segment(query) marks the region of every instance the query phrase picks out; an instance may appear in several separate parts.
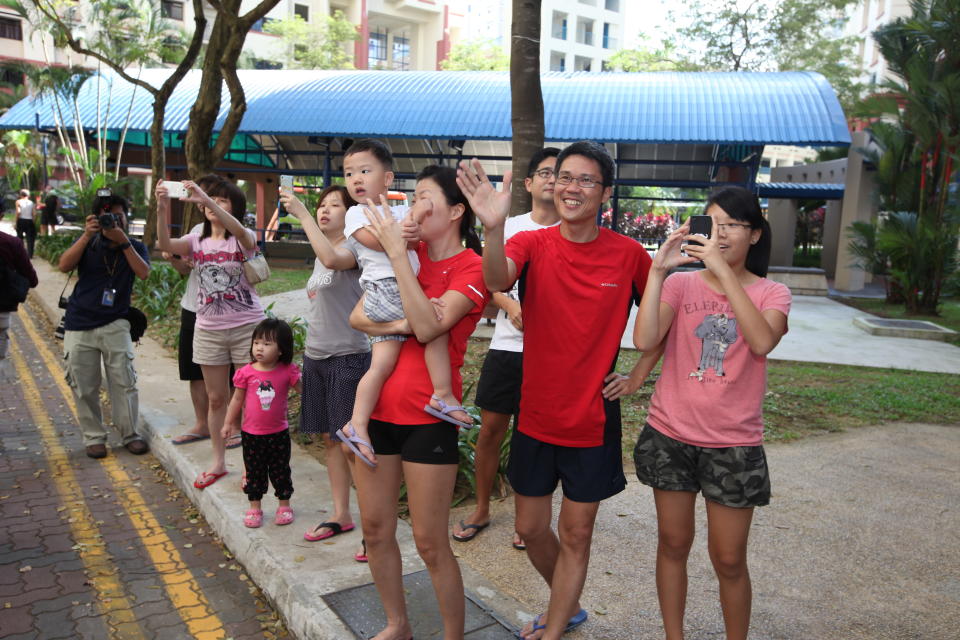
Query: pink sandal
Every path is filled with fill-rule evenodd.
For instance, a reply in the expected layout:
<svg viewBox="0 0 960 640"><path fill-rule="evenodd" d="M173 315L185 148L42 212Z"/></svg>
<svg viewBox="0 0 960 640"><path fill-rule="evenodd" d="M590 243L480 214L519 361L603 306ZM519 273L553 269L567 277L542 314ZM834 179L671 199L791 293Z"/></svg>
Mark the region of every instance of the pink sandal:
<svg viewBox="0 0 960 640"><path fill-rule="evenodd" d="M274 523L281 526L291 524L294 520L294 513L291 507L285 506L281 506L276 510Z"/></svg>
<svg viewBox="0 0 960 640"><path fill-rule="evenodd" d="M243 521L245 526L249 528L257 528L261 527L263 518L263 513L261 509L252 509L252 508L246 511Z"/></svg>

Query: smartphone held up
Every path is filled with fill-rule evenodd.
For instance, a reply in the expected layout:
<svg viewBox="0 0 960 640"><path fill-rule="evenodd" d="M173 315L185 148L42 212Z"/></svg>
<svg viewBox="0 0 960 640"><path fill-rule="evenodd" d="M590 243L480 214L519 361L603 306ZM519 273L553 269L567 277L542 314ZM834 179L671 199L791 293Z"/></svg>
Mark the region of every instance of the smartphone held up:
<svg viewBox="0 0 960 640"><path fill-rule="evenodd" d="M713 222L712 218L707 215L694 215L690 217L690 226L689 235L698 235L707 238L711 237ZM681 255L688 257L684 247L688 244L694 244L703 245L695 240L688 240L681 243Z"/></svg>
<svg viewBox="0 0 960 640"><path fill-rule="evenodd" d="M293 194L293 182L294 180L292 175L280 175L279 182L280 191ZM278 201L278 207L279 215L285 215L285 210L282 201Z"/></svg>

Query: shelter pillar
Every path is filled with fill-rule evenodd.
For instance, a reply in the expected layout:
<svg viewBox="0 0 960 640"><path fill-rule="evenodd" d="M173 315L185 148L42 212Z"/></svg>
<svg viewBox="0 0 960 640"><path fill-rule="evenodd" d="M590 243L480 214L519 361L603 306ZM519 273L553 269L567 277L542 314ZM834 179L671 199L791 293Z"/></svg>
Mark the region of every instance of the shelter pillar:
<svg viewBox="0 0 960 640"><path fill-rule="evenodd" d="M772 233L772 243L770 261L771 266L793 266L796 222L798 210L796 200L790 199L774 199L770 198L768 206L768 220L770 224Z"/></svg>
<svg viewBox="0 0 960 640"><path fill-rule="evenodd" d="M861 131L852 133L852 140L849 150L844 196L842 203L836 257L836 271L834 287L841 291L856 291L862 289L866 281L865 273L861 268L852 266L854 258L843 240L846 236L846 229L857 221L869 222L874 218L876 211L873 196L874 187L872 174L867 171L862 153L858 150L868 146L869 138L867 133Z"/></svg>
<svg viewBox="0 0 960 640"><path fill-rule="evenodd" d="M826 278L835 278L836 274L838 245L842 241L846 241L846 236L841 236L840 229L842 201L832 200L826 203L823 230L821 261L821 267L825 272Z"/></svg>

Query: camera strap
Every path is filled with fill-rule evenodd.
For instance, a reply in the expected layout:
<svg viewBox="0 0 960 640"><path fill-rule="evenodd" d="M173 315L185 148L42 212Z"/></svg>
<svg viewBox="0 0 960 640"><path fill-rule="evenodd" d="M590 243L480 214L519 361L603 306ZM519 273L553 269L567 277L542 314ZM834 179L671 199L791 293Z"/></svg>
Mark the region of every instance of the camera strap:
<svg viewBox="0 0 960 640"><path fill-rule="evenodd" d="M60 299L63 299L64 294L71 279L73 275L75 270L70 270L72 271L68 274L67 278L60 295Z"/></svg>

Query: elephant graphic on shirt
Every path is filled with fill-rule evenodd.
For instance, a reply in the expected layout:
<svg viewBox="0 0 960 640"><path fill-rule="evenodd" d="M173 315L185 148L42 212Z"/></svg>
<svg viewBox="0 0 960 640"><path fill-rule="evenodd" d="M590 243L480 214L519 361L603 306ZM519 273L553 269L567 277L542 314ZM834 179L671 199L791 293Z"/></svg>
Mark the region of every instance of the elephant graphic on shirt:
<svg viewBox="0 0 960 640"><path fill-rule="evenodd" d="M704 375L708 369L713 368L715 373L719 377L724 377L723 364L725 354L729 346L738 340L736 328L736 319L730 317L724 313L718 313L705 316L702 322L695 330L695 337L702 339L702 348L700 360L697 370L691 373L689 377L696 377L702 381Z"/></svg>

